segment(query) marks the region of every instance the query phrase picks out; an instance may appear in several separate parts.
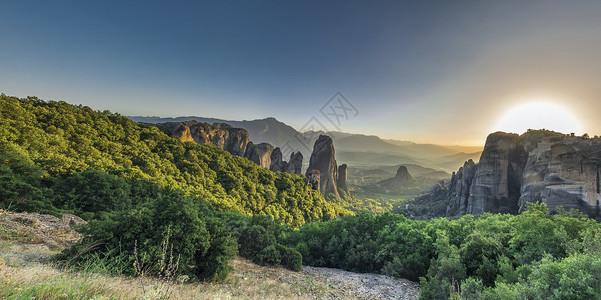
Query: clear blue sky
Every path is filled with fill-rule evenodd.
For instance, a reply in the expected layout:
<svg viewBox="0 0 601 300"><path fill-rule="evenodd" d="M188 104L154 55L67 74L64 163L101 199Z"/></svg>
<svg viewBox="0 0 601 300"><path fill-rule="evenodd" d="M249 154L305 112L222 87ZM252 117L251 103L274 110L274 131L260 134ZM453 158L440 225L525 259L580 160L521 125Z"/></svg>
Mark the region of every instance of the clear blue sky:
<svg viewBox="0 0 601 300"><path fill-rule="evenodd" d="M601 108L601 1L473 1L94 1L2 1L2 25L0 30L0 92L21 97L29 95L87 105L100 110L108 109L127 115L171 116L194 115L230 119L253 119L273 116L300 129L313 115L320 118L319 109L339 90L360 113L339 125L341 130L416 141L461 144L480 144L505 112L522 102L545 97L567 108L570 114L582 122L582 130L594 134L601 134L601 123L597 115Z"/></svg>

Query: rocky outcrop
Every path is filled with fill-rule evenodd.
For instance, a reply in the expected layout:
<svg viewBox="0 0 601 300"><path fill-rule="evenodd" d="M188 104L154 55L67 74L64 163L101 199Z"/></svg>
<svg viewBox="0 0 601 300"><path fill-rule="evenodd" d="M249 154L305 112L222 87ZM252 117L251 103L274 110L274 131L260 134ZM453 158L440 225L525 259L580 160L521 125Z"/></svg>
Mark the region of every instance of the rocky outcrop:
<svg viewBox="0 0 601 300"><path fill-rule="evenodd" d="M337 185L338 173L335 157L335 152L332 140L329 136L324 135L320 135L316 141L310 159L309 166L306 172L306 177L309 178L315 177L316 171L319 171L319 190L323 195L332 194L339 197L340 196Z"/></svg>
<svg viewBox="0 0 601 300"><path fill-rule="evenodd" d="M195 121L189 121L185 122L174 122L161 124L170 132L171 137L184 141L194 142L200 144L210 143L236 156L244 156L247 147L249 143L249 136L246 130L239 128L234 128L229 125L222 123L216 123L212 125Z"/></svg>
<svg viewBox="0 0 601 300"><path fill-rule="evenodd" d="M249 141L249 134L245 129L235 128L227 124L221 123L215 123L212 125L195 121L188 121L184 122L170 122L161 124L166 130L172 138L201 144L210 143L234 155L244 157L265 168L275 171L287 172L291 174L301 174L303 156L300 152L291 154L290 163L283 161L281 150L267 143L254 144Z"/></svg>
<svg viewBox="0 0 601 300"><path fill-rule="evenodd" d="M266 143L261 143L256 145L250 142L246 150L244 157L245 157L259 165L264 168L270 168L271 164L271 155L275 148L271 145Z"/></svg>
<svg viewBox="0 0 601 300"><path fill-rule="evenodd" d="M466 214L479 214L484 212L503 213L517 213L517 205L520 195L520 184L523 172L528 155L522 142L519 135L496 132L488 137L472 182L466 208Z"/></svg>
<svg viewBox="0 0 601 300"><path fill-rule="evenodd" d="M477 165L469 161L452 176L447 193L448 206L446 214L450 216L468 214L479 214L484 212L501 213L517 213L526 208L528 202L539 202L546 203L548 208L553 211L562 206L566 209L574 208L593 215L599 213L600 188L601 140L571 136L544 130L532 130L521 135L498 132L489 135L479 162Z"/></svg>
<svg viewBox="0 0 601 300"><path fill-rule="evenodd" d="M447 211L447 215L462 215L466 214L466 210L468 203L468 199L470 195L470 189L473 177L474 177L476 164L470 159L464 163L464 165L457 172L453 172L449 185L447 200L449 204Z"/></svg>
<svg viewBox="0 0 601 300"><path fill-rule="evenodd" d="M300 175L302 170L303 155L300 151L298 152L291 152L290 156L286 170L287 173Z"/></svg>
<svg viewBox="0 0 601 300"><path fill-rule="evenodd" d="M395 177L389 178L378 182L375 184L383 188L385 192L397 193L401 193L408 183L412 181L412 178L407 169L406 166L401 165L397 170Z"/></svg>
<svg viewBox="0 0 601 300"><path fill-rule="evenodd" d="M321 172L318 170L313 169L312 171L308 172L308 173L306 178L308 183L312 188L312 189L320 191L320 184Z"/></svg>
<svg viewBox="0 0 601 300"><path fill-rule="evenodd" d="M275 148L271 154L271 159L270 170L275 172L279 171L284 172L291 174L295 174L300 175L301 173L303 155L299 152L291 152L290 158L288 162L284 161L282 157L282 153L279 147Z"/></svg>
<svg viewBox="0 0 601 300"><path fill-rule="evenodd" d="M343 164L338 167L337 177L338 175L337 182L337 187L339 194L345 194L345 196L350 196L350 191L348 190L347 183L347 178L348 174L347 165Z"/></svg>
<svg viewBox="0 0 601 300"><path fill-rule="evenodd" d="M281 172L286 170L287 168L287 164L286 162L282 160L282 154L280 148L278 147L273 150L270 157L270 165L269 169L272 171L276 172L280 171Z"/></svg>
<svg viewBox="0 0 601 300"><path fill-rule="evenodd" d="M536 202L541 201L547 204L549 210L554 210L559 206L563 206L567 210L574 208L593 215L599 214L600 190L601 144L599 141L585 140L571 137L560 142L553 142L545 141L538 144L530 153L524 172L523 179L520 191L519 208L523 210L527 202Z"/></svg>

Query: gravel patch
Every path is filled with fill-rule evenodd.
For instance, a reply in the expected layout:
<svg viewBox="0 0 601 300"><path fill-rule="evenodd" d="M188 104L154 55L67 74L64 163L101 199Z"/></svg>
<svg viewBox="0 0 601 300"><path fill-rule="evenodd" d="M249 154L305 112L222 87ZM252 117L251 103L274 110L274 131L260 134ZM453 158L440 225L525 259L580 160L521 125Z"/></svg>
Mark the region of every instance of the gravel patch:
<svg viewBox="0 0 601 300"><path fill-rule="evenodd" d="M420 284L405 279L401 279L379 274L361 273L354 273L338 269L317 267L303 266L303 272L313 277L317 280L327 283L344 290L350 295L360 298L377 299L418 299L421 291Z"/></svg>

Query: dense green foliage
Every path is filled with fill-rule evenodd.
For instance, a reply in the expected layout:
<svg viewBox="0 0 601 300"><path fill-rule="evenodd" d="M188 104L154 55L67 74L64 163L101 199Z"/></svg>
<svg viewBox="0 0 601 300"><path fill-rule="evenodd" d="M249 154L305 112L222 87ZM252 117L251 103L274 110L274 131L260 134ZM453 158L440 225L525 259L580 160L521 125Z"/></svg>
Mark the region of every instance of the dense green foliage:
<svg viewBox="0 0 601 300"><path fill-rule="evenodd" d="M141 273L163 275L165 256L178 258L177 272L201 279L221 280L231 271L228 263L238 252L237 239L249 223L241 215L265 215L274 224L273 217L296 228L313 219L331 219L346 210L328 202L304 184L302 177L264 169L246 159L234 156L213 146L182 142L171 138L154 126L140 125L120 115L54 101L46 102L33 98L21 99L0 95L0 208L24 211L58 214L62 212L74 213L90 221L83 241L64 253L63 257L74 265L85 265L88 261L100 258L113 266L113 270L132 275ZM275 243L274 232L265 232L270 236L265 247L277 250L278 259L262 260L264 247L244 250L243 256L257 259L264 263L281 264L295 270L299 270L302 259L296 250ZM236 227L224 222L225 217L215 210L235 212Z"/></svg>
<svg viewBox="0 0 601 300"><path fill-rule="evenodd" d="M86 235L83 241L64 252L64 257L76 265L85 265L89 259L97 259L97 256L113 263L117 272L133 275L162 275L166 264L165 260L173 257L178 266L177 273L190 275L202 279L219 280L225 278L231 269L227 264L237 253L237 243L235 238L231 236L220 219L214 217L213 210L195 199L177 190L159 190L151 201L147 201L126 209L116 210L104 214L102 220L91 220L85 231Z"/></svg>
<svg viewBox="0 0 601 300"><path fill-rule="evenodd" d="M44 201L45 193L35 189L35 184L18 177L24 174L30 177L46 178L45 187L50 187L53 182L66 176L91 169L99 170L118 175L125 180L147 180L158 184L160 188L168 187L185 191L210 203L218 210L233 211L248 215L261 213L273 216L295 227L314 219L330 219L344 211L336 205L326 202L319 193L312 193L300 177L278 172L274 173L260 167L246 159L234 156L211 145L201 145L181 142L171 138L154 126L139 125L125 117L105 111L97 112L87 107L52 101L46 102L33 98L21 99L0 95L0 142L4 148L10 148L13 155L18 155L22 161L18 168L39 167L38 173L32 169L27 173L17 171L18 176L12 176L4 159L0 182L5 188L4 205L19 202L22 208L29 201ZM98 203L100 199L115 197L126 191L119 190L119 181L97 183L98 186L74 186L74 182L91 183L85 177L73 178L57 187L58 199L46 199L47 206L53 205L59 208L95 212L107 209L121 209L128 203L121 203L114 207L118 203ZM114 191L105 188L117 184ZM104 195L91 195L100 192ZM83 199L90 196L95 199Z"/></svg>
<svg viewBox="0 0 601 300"><path fill-rule="evenodd" d="M276 241L282 240L285 235L293 231L289 226L284 225L268 216L254 216L250 219L246 219L238 215L233 215L221 216L227 222L230 229L238 238L239 252L241 256L252 260L256 263L262 265L281 265L291 270L298 271L302 270L302 256L296 248L284 246Z"/></svg>
<svg viewBox="0 0 601 300"><path fill-rule="evenodd" d="M376 272L421 281L423 299L447 299L453 290L492 299L498 299L490 294L502 295L506 289L521 296L512 298L545 299L549 297L537 298L539 293L560 299L572 288L585 295L601 292L601 285L594 282L601 276L596 268L588 266L577 273L564 274L586 263L597 266L599 259L588 254L587 249L593 249L601 254L601 227L597 222L582 215L574 213L549 214L545 205L531 205L529 210L519 215L484 214L478 217L466 216L453 220L443 218L427 221L413 221L399 215L385 214L376 216L361 214L327 222L307 224L300 229L281 236L283 244L296 247L303 256L304 263L316 266L332 267L361 272ZM580 274L585 282L576 281ZM574 286L565 287L562 282ZM465 299L479 299L472 296Z"/></svg>

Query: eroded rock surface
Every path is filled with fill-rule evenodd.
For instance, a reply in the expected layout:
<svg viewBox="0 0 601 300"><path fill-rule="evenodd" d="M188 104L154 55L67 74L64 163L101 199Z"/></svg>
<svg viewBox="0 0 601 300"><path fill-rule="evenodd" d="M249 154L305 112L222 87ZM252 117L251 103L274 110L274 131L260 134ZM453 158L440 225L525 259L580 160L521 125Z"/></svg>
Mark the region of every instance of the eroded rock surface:
<svg viewBox="0 0 601 300"><path fill-rule="evenodd" d="M347 186L347 180L348 174L347 165L343 164L338 167L338 171L337 173L338 177L337 180L337 185L338 191L341 195L343 192L346 196L350 196L350 192Z"/></svg>
<svg viewBox="0 0 601 300"><path fill-rule="evenodd" d="M328 136L324 135L320 135L316 141L310 159L309 166L306 172L306 177L310 178L315 175L314 170L319 171L319 189L322 195L333 194L340 197L337 186L337 166L335 158L335 152L332 139Z"/></svg>
<svg viewBox="0 0 601 300"><path fill-rule="evenodd" d="M249 143L249 136L246 130L239 128L234 128L228 124L220 123L216 123L212 125L195 121L189 121L185 122L171 122L162 124L170 133L171 137L184 141L194 142L200 144L210 143L236 156L244 156L247 147Z"/></svg>
<svg viewBox="0 0 601 300"><path fill-rule="evenodd" d="M287 173L300 175L302 170L303 156L301 152L300 151L298 152L291 152L290 156L286 170Z"/></svg>
<svg viewBox="0 0 601 300"><path fill-rule="evenodd" d="M447 193L448 206L447 215L479 214L484 212L503 213L517 213L525 208L527 203L545 202L550 210L556 210L559 205L567 209L577 209L592 215L599 214L600 189L601 139L592 139L543 130L532 130L521 135L498 132L491 134L487 139L480 161L477 165L469 161L452 176Z"/></svg>
<svg viewBox="0 0 601 300"><path fill-rule="evenodd" d="M283 161L281 150L267 143L254 144L249 139L249 134L245 129L235 128L227 124L219 123L211 124L194 121L187 121L185 122L170 122L161 124L166 130L172 138L195 143L202 144L210 143L228 152L233 155L244 157L265 168L275 171L287 172L291 174L301 174L303 156L300 152L292 154L289 162Z"/></svg>

